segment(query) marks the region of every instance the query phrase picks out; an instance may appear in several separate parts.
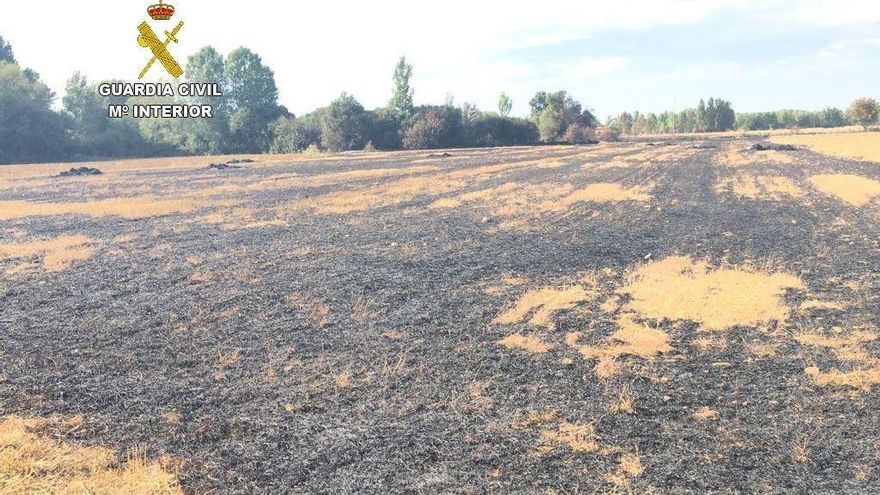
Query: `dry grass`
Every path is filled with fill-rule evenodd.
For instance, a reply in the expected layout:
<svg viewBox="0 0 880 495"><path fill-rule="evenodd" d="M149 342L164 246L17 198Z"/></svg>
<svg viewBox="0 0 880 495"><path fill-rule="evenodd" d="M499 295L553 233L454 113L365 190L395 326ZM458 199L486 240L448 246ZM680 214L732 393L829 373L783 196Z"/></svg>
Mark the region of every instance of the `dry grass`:
<svg viewBox="0 0 880 495"><path fill-rule="evenodd" d="M365 187L358 189L334 192L312 198L308 198L295 203L292 207L310 209L320 214L346 214L395 205L410 201L420 196L438 195L459 190L467 186L467 182L463 179L454 179L448 176L432 176L428 177L414 177L393 181L389 183Z"/></svg>
<svg viewBox="0 0 880 495"><path fill-rule="evenodd" d="M652 197L646 193L647 187L627 188L615 183L595 183L574 191L558 200L554 201L549 201L539 206L546 211L560 211L566 209L572 205L579 202L594 202L599 203L619 201L649 201Z"/></svg>
<svg viewBox="0 0 880 495"><path fill-rule="evenodd" d="M419 197L441 196L449 194L516 169L546 165L551 159L497 164L471 168L436 174L408 177L390 182L340 191L302 200L295 204L293 208L306 208L322 214L344 214L395 205L414 200Z"/></svg>
<svg viewBox="0 0 880 495"><path fill-rule="evenodd" d="M725 339L718 337L701 337L694 340L693 342L701 351L706 352L714 350L724 349L728 343Z"/></svg>
<svg viewBox="0 0 880 495"><path fill-rule="evenodd" d="M628 487L630 483L630 478L636 477L642 474L644 470L641 463L639 455L634 453L625 453L621 455L615 471L605 476L606 481L618 487Z"/></svg>
<svg viewBox="0 0 880 495"><path fill-rule="evenodd" d="M880 134L875 132L871 133L859 132L857 133L837 133L829 134L776 136L771 138L772 142L806 147L816 152L834 156L880 162Z"/></svg>
<svg viewBox="0 0 880 495"><path fill-rule="evenodd" d="M614 401L609 408L609 412L616 413L635 414L635 399L629 387L624 385L619 391Z"/></svg>
<svg viewBox="0 0 880 495"><path fill-rule="evenodd" d="M869 390L875 385L880 384L880 367L864 369L860 369L844 372L834 369L825 373L815 366L810 366L805 369L805 373L810 376L815 384L821 386L837 386L863 390Z"/></svg>
<svg viewBox="0 0 880 495"><path fill-rule="evenodd" d="M877 334L871 332L859 330L846 334L840 329L831 336L817 332L806 332L795 335L795 340L803 345L829 348L835 350L851 348L877 339Z"/></svg>
<svg viewBox="0 0 880 495"><path fill-rule="evenodd" d="M707 406L704 406L695 411L693 415L696 419L703 421L707 421L716 420L720 418L718 411L712 409Z"/></svg>
<svg viewBox="0 0 880 495"><path fill-rule="evenodd" d="M380 320L384 315L384 311L374 300L369 298L359 297L352 307L351 314L353 320L362 324L366 324L370 322L374 322Z"/></svg>
<svg viewBox="0 0 880 495"><path fill-rule="evenodd" d="M541 433L541 443L539 450L546 453L555 450L555 445L562 445L566 446L575 452L594 452L599 450L594 426L590 424L576 424L567 422L563 422L555 430L546 430Z"/></svg>
<svg viewBox="0 0 880 495"><path fill-rule="evenodd" d="M747 166L765 163L790 164L795 162L794 158L790 155L784 152L776 151L744 152L738 148L743 144L737 143L730 146L724 151L717 154L715 159L717 163L730 167L738 167Z"/></svg>
<svg viewBox="0 0 880 495"><path fill-rule="evenodd" d="M234 159L249 159L255 161L247 167L265 167L279 164L336 162L343 161L355 163L372 161L390 156L413 155L417 153L397 152L376 152L366 153L349 152L343 155L329 153L265 154L251 154L171 157L84 162L78 163L61 163L10 165L0 167L0 179L34 177L46 177L53 176L74 166L83 166L94 167L111 174L123 172L168 170L177 169L202 169L211 163L228 161ZM536 151L541 148L531 148Z"/></svg>
<svg viewBox="0 0 880 495"><path fill-rule="evenodd" d="M579 189L572 184L548 182L535 184L508 182L501 185L454 196L437 199L428 206L432 209L448 209L457 208L465 204L474 204L478 207L489 208L490 216L506 219L498 224L499 230L517 230L528 229L547 213L555 213L565 211L576 203L585 202L602 203L620 201L647 201L651 198L647 193L649 186L629 188L613 183L601 183L591 184Z"/></svg>
<svg viewBox="0 0 880 495"><path fill-rule="evenodd" d="M257 211L250 208L232 208L218 211L214 213L193 219L195 223L218 225L225 230L233 230L257 228L261 228L269 226L278 226L285 225L286 222L282 219L276 217L271 219L259 219Z"/></svg>
<svg viewBox="0 0 880 495"><path fill-rule="evenodd" d="M145 196L143 197L129 197L108 199L74 203L39 203L24 201L0 201L0 220L5 220L39 216L64 215L71 214L84 215L96 218L111 216L116 216L128 219L136 219L168 215L178 213L187 213L206 205L193 199L163 199L155 197Z"/></svg>
<svg viewBox="0 0 880 495"><path fill-rule="evenodd" d="M322 329L328 324L330 313L330 307L319 299L315 297L304 295L298 292L293 292L286 295L284 298L285 303L292 305L301 311L305 312L311 324L318 329Z"/></svg>
<svg viewBox="0 0 880 495"><path fill-rule="evenodd" d="M809 443L809 438L806 436L800 436L791 447L791 459L795 462L800 463L804 463L808 461L810 452Z"/></svg>
<svg viewBox="0 0 880 495"><path fill-rule="evenodd" d="M771 345L754 343L747 346L746 349L748 353L758 358L765 358L772 357L777 355L777 348Z"/></svg>
<svg viewBox="0 0 880 495"><path fill-rule="evenodd" d="M27 419L9 416L0 420L0 492L11 495L40 494L76 495L83 494L118 494L122 493L135 495L182 494L176 475L168 470L164 464L149 461L139 452L132 453L124 464L118 465L116 452L103 447L87 447L64 441L41 431L51 423L47 419ZM55 419L55 426L70 430L82 420L75 419L66 421Z"/></svg>
<svg viewBox="0 0 880 495"><path fill-rule="evenodd" d="M509 291L511 287L524 285L529 281L525 278L516 276L509 274L503 274L498 282L488 281L483 284L483 291L488 294L493 295L500 295L505 294Z"/></svg>
<svg viewBox="0 0 880 495"><path fill-rule="evenodd" d="M557 288L550 287L530 290L518 299L514 306L504 311L493 319L494 324L511 324L523 322L531 314L527 322L531 325L554 329L555 327L550 318L557 312L573 308L578 303L588 300L595 296L593 292L584 286L575 285L567 287Z"/></svg>
<svg viewBox="0 0 880 495"><path fill-rule="evenodd" d="M407 176L440 171L440 167L434 166L411 166L409 167L370 169L360 169L342 172L325 173L312 176L301 176L297 174L281 174L263 179L240 189L249 192L253 192L301 187L317 187L355 182L376 179Z"/></svg>
<svg viewBox="0 0 880 495"><path fill-rule="evenodd" d="M559 418L559 414L556 410L548 408L542 411L530 411L520 420L513 422L511 428L515 430L527 430L539 425L550 423L555 421Z"/></svg>
<svg viewBox="0 0 880 495"><path fill-rule="evenodd" d="M42 264L47 271L58 271L66 269L75 262L91 258L94 254L95 250L93 246L98 242L94 239L81 235L62 235L55 239L6 243L0 243L0 260L7 259L15 259L42 258Z"/></svg>
<svg viewBox="0 0 880 495"><path fill-rule="evenodd" d="M509 182L499 186L480 190L473 192L462 194L456 197L450 198L441 198L431 203L428 207L434 209L455 208L464 203L482 201L496 200L496 199L514 191L522 188L521 184L514 182Z"/></svg>
<svg viewBox="0 0 880 495"><path fill-rule="evenodd" d="M294 204L293 208L306 208L322 214L343 214L396 205L422 197L445 196L519 169L559 167L579 155L562 160L552 157L508 163L493 164L434 174L425 174L403 178L398 180L340 191L302 200ZM516 188L516 185L508 184L503 186L485 191L478 191L464 194L459 197L437 199L428 206L431 208L455 208L464 202L485 200ZM393 169L389 171L398 173L402 170L407 173L432 171L437 167L413 167L409 169Z"/></svg>
<svg viewBox="0 0 880 495"><path fill-rule="evenodd" d="M667 334L659 330L651 329L634 321L630 315L622 315L617 322L618 329L608 337L608 343L598 346L592 346L586 345L578 346L578 351L585 357L597 360L595 371L600 378L608 378L617 374L619 370L617 359L622 356L631 355L646 359L651 359L662 353L672 351Z"/></svg>
<svg viewBox="0 0 880 495"><path fill-rule="evenodd" d="M349 370L345 370L341 372L334 375L333 378L334 387L338 390L342 390L350 388L352 384L352 376Z"/></svg>
<svg viewBox="0 0 880 495"><path fill-rule="evenodd" d="M799 308L801 311L818 310L836 310L840 311L845 309L846 304L842 302L825 301L815 300L806 300L801 304Z"/></svg>
<svg viewBox="0 0 880 495"><path fill-rule="evenodd" d="M720 194L729 190L739 197L760 200L765 199L779 201L789 198L799 198L807 194L795 182L788 178L781 176L739 174L733 177L727 177L719 181L715 190Z"/></svg>
<svg viewBox="0 0 880 495"><path fill-rule="evenodd" d="M872 202L876 197L880 196L880 181L875 180L851 174L826 174L811 176L810 180L817 189L827 195L833 196L854 206L859 207L866 205Z"/></svg>
<svg viewBox="0 0 880 495"><path fill-rule="evenodd" d="M849 363L854 368L849 371L842 371L835 369L825 372L821 371L817 366L808 366L804 372L819 386L838 386L864 390L868 390L875 385L880 384L880 360L869 352L863 345L877 340L878 336L875 332L863 330L846 331L840 328L835 328L831 334L816 332L804 332L795 336L795 340L803 345L823 348L831 351L838 360Z"/></svg>
<svg viewBox="0 0 880 495"><path fill-rule="evenodd" d="M163 417L168 424L179 424L183 418L182 414L177 411L172 411L165 414Z"/></svg>
<svg viewBox="0 0 880 495"><path fill-rule="evenodd" d="M721 268L711 271L706 263L693 261L688 257L674 256L663 260L646 264L630 275L628 285L621 290L631 295L632 299L628 306L646 318L695 321L700 324L702 330L723 330L737 325L753 326L776 321L784 324L789 315L789 308L782 303L781 297L787 289L804 289L803 282L795 276L784 273L769 273L738 268Z"/></svg>
<svg viewBox="0 0 880 495"><path fill-rule="evenodd" d="M518 333L508 336L498 341L499 344L510 349L520 349L530 353L541 354L553 349L553 345L545 342L539 337L535 335L525 335Z"/></svg>

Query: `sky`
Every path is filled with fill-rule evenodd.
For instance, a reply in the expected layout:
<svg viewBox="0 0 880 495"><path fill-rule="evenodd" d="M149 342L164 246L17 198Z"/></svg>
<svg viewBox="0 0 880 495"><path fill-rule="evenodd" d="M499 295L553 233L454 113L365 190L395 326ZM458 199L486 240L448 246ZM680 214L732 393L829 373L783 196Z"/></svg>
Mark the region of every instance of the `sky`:
<svg viewBox="0 0 880 495"><path fill-rule="evenodd" d="M0 35L10 41L20 64L35 70L60 97L69 76L79 70L91 80L120 79L133 81L152 55L136 43L137 25L147 19L159 34L181 20L186 23L169 51L181 62L201 47L210 44L225 54L241 45L253 49L275 72L281 103L298 115L325 105L344 91L354 94L368 109L383 106L390 98L393 67L402 54L414 67L413 84L416 104L442 103L450 94L456 103L470 102L485 110L496 110L500 91L513 97L513 115L528 115L528 101L536 91L565 89L601 118L624 111L656 112L694 106L699 98L720 97L731 101L738 112L787 108L818 109L828 106L846 107L855 96L880 96L880 4L875 0L660 0L502 2L465 0L422 2L392 0L283 2L264 0L169 0L178 11L171 21L151 21L145 12L150 0L90 0L86 2L32 0L16 3L14 15L0 16ZM159 81L162 74L157 63L145 80Z"/></svg>

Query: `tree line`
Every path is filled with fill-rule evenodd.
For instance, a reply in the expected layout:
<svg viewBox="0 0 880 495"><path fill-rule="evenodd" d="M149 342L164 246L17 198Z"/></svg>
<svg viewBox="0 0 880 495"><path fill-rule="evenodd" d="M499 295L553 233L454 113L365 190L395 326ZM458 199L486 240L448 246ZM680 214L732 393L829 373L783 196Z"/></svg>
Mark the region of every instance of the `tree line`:
<svg viewBox="0 0 880 495"><path fill-rule="evenodd" d="M742 113L735 112L730 102L719 98L710 98L706 101L701 99L696 107L674 112L653 113L623 112L606 120L606 126L621 134L632 135L714 132L723 132L737 129L746 131L751 130L795 129L812 128L831 128L858 125L867 130L878 123L878 112L880 105L874 98L858 98L852 102L846 111L832 107L817 111L795 110L786 109L768 112Z"/></svg>
<svg viewBox="0 0 880 495"><path fill-rule="evenodd" d="M512 101L504 92L499 97L497 111L482 111L469 102L456 106L450 96L443 105L414 105L411 66L402 56L393 71L391 98L386 106L369 111L353 96L345 92L325 107L297 117L280 104L274 74L257 53L243 47L224 55L210 46L201 49L186 59L185 74L186 82L218 82L223 89L224 97L102 97L97 90L98 83L77 72L68 80L59 110L53 107L57 98L33 70L20 67L9 44L0 36L0 163L85 160L111 158L238 153L290 153L313 148L332 151L371 149L391 150L521 145L586 139L586 131L596 124L591 114L563 90L555 93L539 92L533 101L532 119L511 117ZM107 109L110 104L166 104L171 103L214 105L213 119L109 119Z"/></svg>
<svg viewBox="0 0 880 495"><path fill-rule="evenodd" d="M867 128L877 122L877 101L865 98L855 101L847 112L831 108L816 112L785 110L776 112L735 114L730 102L714 97L679 112L618 114L600 126L595 114L566 91L538 91L529 102L529 118L510 117L513 102L507 94L501 93L495 110L486 112L467 102L456 105L451 96L441 105L414 105L413 68L402 56L392 71L390 100L384 107L368 110L351 94L344 93L324 107L296 117L279 103L274 73L254 51L242 47L224 55L208 45L186 59L185 81L200 83L220 83L224 97L101 97L96 84L77 72L67 82L60 109L55 109L56 96L41 80L38 73L17 63L11 45L0 36L0 163L90 160L112 158L239 153L290 153L313 149L335 151L380 149L384 150L529 145L544 143L579 143L617 139L618 135L724 131L734 129L767 129L789 127L832 127L857 123ZM213 104L214 119L108 119L107 108L110 104L155 104L161 103Z"/></svg>

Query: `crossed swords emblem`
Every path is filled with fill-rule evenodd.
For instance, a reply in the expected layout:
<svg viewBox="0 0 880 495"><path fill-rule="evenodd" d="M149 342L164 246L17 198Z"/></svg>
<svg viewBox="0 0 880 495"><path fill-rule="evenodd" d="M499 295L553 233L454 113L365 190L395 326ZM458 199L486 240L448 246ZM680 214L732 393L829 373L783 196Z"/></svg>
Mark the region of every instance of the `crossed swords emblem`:
<svg viewBox="0 0 880 495"><path fill-rule="evenodd" d="M179 77L183 74L183 70L167 49L168 45L172 42L178 43L176 36L183 26L183 21L179 22L171 32L165 31L166 39L163 43L146 21L144 21L137 27L140 34L137 39L140 46L151 49L153 56L140 73L139 79L143 78L157 60L159 60L169 74L175 78Z"/></svg>

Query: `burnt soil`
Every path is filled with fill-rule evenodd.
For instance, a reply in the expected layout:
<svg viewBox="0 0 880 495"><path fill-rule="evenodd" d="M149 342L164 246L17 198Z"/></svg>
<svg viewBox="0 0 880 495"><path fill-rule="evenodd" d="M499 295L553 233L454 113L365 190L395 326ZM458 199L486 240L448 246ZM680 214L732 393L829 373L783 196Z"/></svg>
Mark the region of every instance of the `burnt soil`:
<svg viewBox="0 0 880 495"><path fill-rule="evenodd" d="M528 228L506 230L479 202L441 210L426 208L437 196L422 194L401 203L343 214L324 214L301 208L280 224L235 229L192 220L195 212L131 220L116 217L50 216L0 221L0 240L11 242L13 229L36 239L79 233L105 242L93 257L58 272L36 270L0 278L0 414L33 417L82 414L86 421L66 440L115 448L121 455L141 445L152 459L165 455L180 461L180 478L186 493L553 493L880 493L880 386L859 390L814 384L804 368L846 368L833 354L801 346L790 336L802 330L861 327L880 321L878 204L857 208L812 189L806 177L820 173L849 173L879 179L879 165L793 150L794 164L760 162L747 170L787 176L808 191L806 198L779 200L741 198L714 188L728 169L715 159L726 145L742 151L752 142L713 141L720 149L690 149L690 142L652 148L630 143L610 146L619 155L689 148L682 158L659 160L638 168L581 168L609 157L571 158L589 147L538 148L522 155L503 150L456 150L442 159L411 153L346 156L286 164L254 164L220 174L202 169L146 170L103 175L126 180L91 189L86 181L0 189L0 200L61 201L127 196L133 182L170 196L206 183L248 181L285 173L307 177L350 170L435 164L443 172L552 155L571 162L557 168L521 167L463 192L514 181L521 183L566 182L578 186L599 182L653 186L649 202L575 203L565 211L536 217ZM694 342L705 335L694 322L652 321L669 335L674 350L655 359L623 357L620 375L599 380L592 361L560 345L541 355L503 347L496 341L528 325L494 325L491 320L529 288L564 285L584 273L594 273L606 295L554 315L558 339L572 330L584 333L583 342L599 342L615 329L601 302L623 286L629 269L676 254L721 264L769 266L800 276L807 287L784 295L791 309L810 296L847 302L846 311L793 311L787 323L769 328L737 327L722 333L726 346L704 349ZM399 180L393 177L228 194L250 208L265 211L332 192ZM619 450L577 452L563 445L541 451L541 432L563 421L594 426L599 444ZM622 451L639 455L643 472L616 486L606 475L615 471ZM613 413L608 407L625 387L636 404L633 413ZM778 354L760 359L745 350L752 343L774 344ZM527 413L555 410L557 419L547 424L526 424ZM488 291L506 275L525 279L527 283ZM717 419L700 421L693 414L703 406L718 411ZM808 446L805 460L791 454L799 443ZM864 347L876 357L880 349L875 340ZM135 239L122 245L113 239L126 234ZM0 261L4 272L18 261Z"/></svg>

